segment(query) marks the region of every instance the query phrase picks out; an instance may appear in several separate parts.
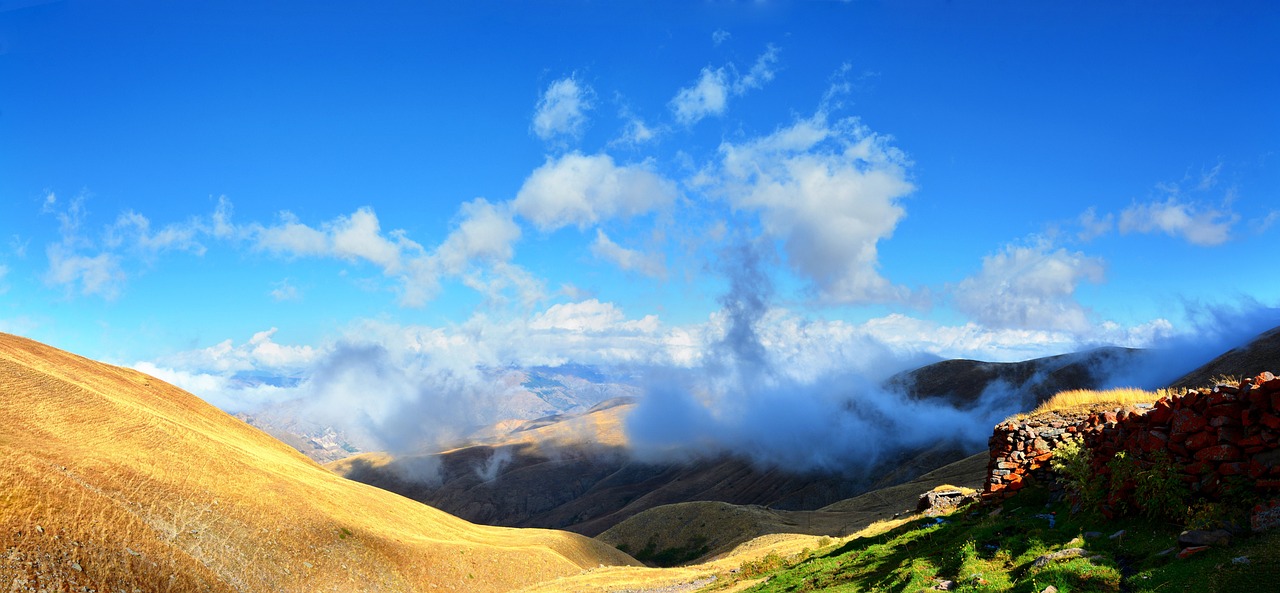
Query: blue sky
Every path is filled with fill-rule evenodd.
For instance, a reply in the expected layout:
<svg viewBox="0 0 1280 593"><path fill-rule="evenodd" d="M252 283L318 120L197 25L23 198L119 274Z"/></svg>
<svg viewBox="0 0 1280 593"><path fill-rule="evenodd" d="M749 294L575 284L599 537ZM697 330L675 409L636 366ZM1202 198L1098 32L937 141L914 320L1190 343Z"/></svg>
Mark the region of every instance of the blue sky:
<svg viewBox="0 0 1280 593"><path fill-rule="evenodd" d="M723 250L745 242L757 246L774 289L765 345L799 367L865 364L868 341L899 353L1012 360L1104 343L1142 346L1189 328L1188 307L1276 307L1280 281L1273 273L1280 220L1280 8L1270 2L875 2L735 3L591 2L345 3L4 1L0 14L0 328L90 356L147 369L225 405L228 376L249 371L306 376L336 344L357 341L463 366L633 362L691 365L722 328Z"/></svg>

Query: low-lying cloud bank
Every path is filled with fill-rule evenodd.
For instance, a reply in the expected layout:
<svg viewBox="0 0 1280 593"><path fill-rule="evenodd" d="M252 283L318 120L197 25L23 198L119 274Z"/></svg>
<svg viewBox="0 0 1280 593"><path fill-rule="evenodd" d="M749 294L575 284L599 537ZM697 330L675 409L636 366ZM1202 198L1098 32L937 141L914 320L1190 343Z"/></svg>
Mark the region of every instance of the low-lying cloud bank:
<svg viewBox="0 0 1280 593"><path fill-rule="evenodd" d="M751 246L727 251L722 268L730 287L720 310L700 325L668 326L655 316L632 319L614 304L590 300L555 305L522 321L495 320L480 316L454 327L405 326L373 321L356 322L336 338L314 346L277 343L275 329L260 332L239 345L229 339L214 346L135 364L136 368L176 384L231 412L279 411L297 419L346 431L359 447L402 453L436 449L466 434L470 429L513 417L531 418L621 395L643 395L627 429L637 454L652 457L691 457L729 453L749 456L761 464L798 470L865 467L899 450L950 441L963 446L980 446L994 423L1019 409L1021 397L997 386L963 411L939 402L913 401L881 386L889 375L945 358L966 357L997 361L1021 360L1108 344L1152 348L1139 364L1111 370L1111 384L1155 388L1264 330L1280 325L1280 310L1247 300L1232 306L1185 304L1192 326L1174 334L1168 321L1132 329L1102 327L1092 335L1022 330L988 330L977 325L945 326L896 313L859 324L808 319L772 304L770 284ZM534 378L531 368L543 368L565 380Z"/></svg>

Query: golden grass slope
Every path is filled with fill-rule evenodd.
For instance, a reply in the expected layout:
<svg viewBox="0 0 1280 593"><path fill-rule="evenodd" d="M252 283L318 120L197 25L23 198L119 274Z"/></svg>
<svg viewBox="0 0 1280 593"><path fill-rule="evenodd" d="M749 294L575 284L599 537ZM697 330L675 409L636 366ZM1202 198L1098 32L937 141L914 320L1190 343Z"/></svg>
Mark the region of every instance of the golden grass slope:
<svg viewBox="0 0 1280 593"><path fill-rule="evenodd" d="M568 533L545 530L520 530L477 526L402 497L335 476L287 446L181 390L139 372L92 361L22 338L0 333L0 555L0 584L23 589L126 591L505 591L604 565L629 565L635 561L599 542Z"/></svg>

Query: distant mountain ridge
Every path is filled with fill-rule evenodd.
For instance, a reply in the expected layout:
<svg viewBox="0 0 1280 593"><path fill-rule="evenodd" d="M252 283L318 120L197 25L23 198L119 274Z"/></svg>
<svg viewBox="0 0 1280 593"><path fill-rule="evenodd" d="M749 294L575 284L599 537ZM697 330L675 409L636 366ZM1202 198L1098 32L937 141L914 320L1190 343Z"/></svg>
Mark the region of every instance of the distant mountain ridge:
<svg viewBox="0 0 1280 593"><path fill-rule="evenodd" d="M914 398L944 400L959 408L971 405L992 387L1002 387L1021 394L1020 407L1031 409L1059 392L1071 389L1094 389L1102 387L1109 377L1137 359L1144 351L1137 349L1114 347L1101 348L1016 362L999 363L962 359L945 360L893 375L884 383L887 387L901 391Z"/></svg>
<svg viewBox="0 0 1280 593"><path fill-rule="evenodd" d="M668 464L643 463L630 458L625 447L593 448L587 438L567 447L541 450L535 437L503 451L501 437L433 456L418 456L411 460L355 458L329 466L341 474L421 500L474 521L502 525L556 527L594 536L630 517L667 504L695 501L713 501L793 510L814 509L872 490L903 483L982 449L967 450L948 443L900 453L861 477L816 473L796 474L776 469L763 469L734 456ZM911 398L941 400L963 410L976 405L985 395L1011 398L1016 410L1030 410L1062 390L1106 388L1109 375L1143 363L1144 350L1108 347L1018 362L996 363L968 360L941 361L891 376L884 385ZM438 482L415 482L396 467L398 463L421 463L428 457L441 467ZM577 417L570 414L541 419L505 433L544 429ZM476 470L504 455L502 467L491 476L481 476ZM1259 345L1271 344L1280 334L1280 327L1259 337ZM614 402L612 410L625 413L631 404Z"/></svg>

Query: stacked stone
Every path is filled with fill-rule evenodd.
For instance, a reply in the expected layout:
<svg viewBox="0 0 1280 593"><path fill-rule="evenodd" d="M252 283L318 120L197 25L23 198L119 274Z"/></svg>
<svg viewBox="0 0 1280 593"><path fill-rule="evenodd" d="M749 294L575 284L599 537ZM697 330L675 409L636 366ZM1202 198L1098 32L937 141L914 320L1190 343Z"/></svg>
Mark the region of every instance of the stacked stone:
<svg viewBox="0 0 1280 593"><path fill-rule="evenodd" d="M1280 379L1268 372L1244 381L1239 385L1219 385L1209 390L1191 391L1184 395L1159 399L1150 410L1125 410L1091 414L1081 428L1086 446L1092 450L1094 467L1101 476L1111 472L1106 463L1123 450L1141 467L1150 467L1162 454L1179 469L1181 478L1196 493L1211 500L1219 499L1226 481L1234 477L1263 494L1273 494L1280 490L1280 415Z"/></svg>
<svg viewBox="0 0 1280 593"><path fill-rule="evenodd" d="M1049 468L1049 463L1055 448L1078 434L1084 417L1065 417L1054 413L1045 416L1017 421L1009 421L995 427L994 434L989 440L990 456L987 478L982 496L983 500L997 500L1009 497L1032 482L1036 482L1056 487Z"/></svg>
<svg viewBox="0 0 1280 593"><path fill-rule="evenodd" d="M1011 496L1032 481L1054 484L1048 465L1056 447L1077 435L1091 451L1095 470L1101 477L1110 473L1107 463L1122 450L1141 467L1151 467L1161 455L1167 457L1193 492L1213 501L1219 498L1228 479L1240 480L1265 496L1280 494L1280 378L1269 372L1244 380L1239 386L1219 385L1213 388L1160 399L1154 405L1112 409L1073 418L1054 415L999 424L989 442L991 457L983 500L999 500Z"/></svg>

